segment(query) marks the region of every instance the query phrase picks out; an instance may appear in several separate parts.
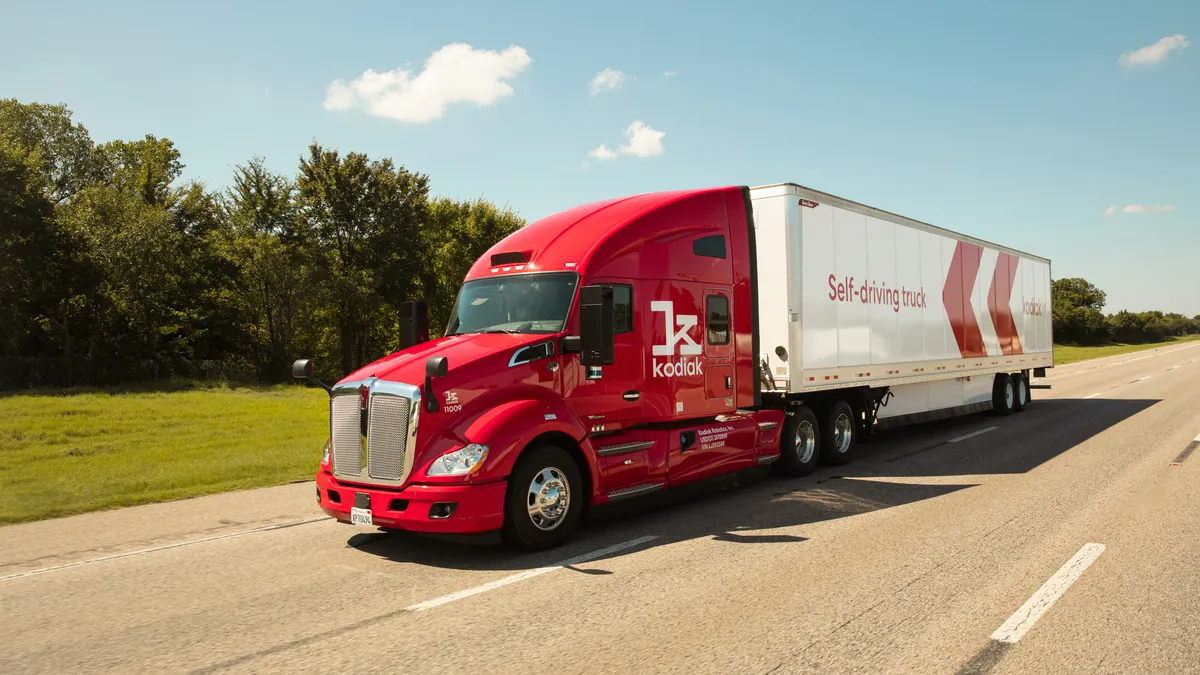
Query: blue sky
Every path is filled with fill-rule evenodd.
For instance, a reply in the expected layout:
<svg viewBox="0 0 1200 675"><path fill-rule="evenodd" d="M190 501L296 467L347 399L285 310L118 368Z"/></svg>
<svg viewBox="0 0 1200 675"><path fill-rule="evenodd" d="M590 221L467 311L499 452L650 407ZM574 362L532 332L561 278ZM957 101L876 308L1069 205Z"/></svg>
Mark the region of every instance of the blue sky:
<svg viewBox="0 0 1200 675"><path fill-rule="evenodd" d="M1109 310L1154 308L1200 315L1200 46L1183 46L1200 39L1200 4L1192 0L1128 2L836 2L684 3L441 2L250 3L4 2L0 6L0 96L28 101L65 102L98 141L154 134L175 140L187 166L185 176L223 187L234 165L260 154L275 170L292 172L309 141L368 153L429 174L436 193L506 202L530 220L590 200L662 189L791 181L1052 258L1054 277L1084 276L1109 292ZM392 99L378 101L359 78L367 71L408 70L415 79L435 52L443 55L436 73L413 84L391 75ZM588 83L607 67L625 74L619 87L593 94ZM492 55L438 50L456 42ZM587 158L602 143L615 159ZM645 126L632 142L625 132L636 120ZM329 94L334 80L345 85L340 100Z"/></svg>

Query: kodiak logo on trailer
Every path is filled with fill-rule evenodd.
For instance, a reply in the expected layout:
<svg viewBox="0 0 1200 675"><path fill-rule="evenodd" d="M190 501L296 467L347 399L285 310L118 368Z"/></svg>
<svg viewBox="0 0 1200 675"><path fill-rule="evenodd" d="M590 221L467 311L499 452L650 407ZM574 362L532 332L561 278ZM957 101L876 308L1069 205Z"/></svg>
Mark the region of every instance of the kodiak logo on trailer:
<svg viewBox="0 0 1200 675"><path fill-rule="evenodd" d="M667 344L656 344L652 346L652 356L657 357L662 356L668 358L661 360L657 358L652 358L652 376L657 377L667 377L697 375L703 373L703 361L699 358L684 358L688 356L695 356L702 353L702 348L689 334L690 330L698 325L698 315L675 315L673 301L651 301L651 311L663 313L667 339Z"/></svg>

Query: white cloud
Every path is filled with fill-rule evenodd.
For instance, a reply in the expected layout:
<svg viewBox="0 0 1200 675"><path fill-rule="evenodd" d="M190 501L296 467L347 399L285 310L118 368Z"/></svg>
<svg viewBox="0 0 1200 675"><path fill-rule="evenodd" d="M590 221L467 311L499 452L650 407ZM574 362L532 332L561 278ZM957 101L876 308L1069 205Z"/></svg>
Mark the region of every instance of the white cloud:
<svg viewBox="0 0 1200 675"><path fill-rule="evenodd" d="M1173 205L1140 205L1133 204L1125 206L1122 210L1125 213L1156 213L1171 212L1177 208Z"/></svg>
<svg viewBox="0 0 1200 675"><path fill-rule="evenodd" d="M360 76L348 82L337 80L330 85L323 105L326 110L362 109L372 115L412 123L424 123L440 118L450 104L467 102L484 107L513 94L513 87L506 81L514 78L533 61L523 47L511 46L501 51L475 49L469 44L453 43L443 46L428 57L422 71L414 75L413 71L399 68L391 71L379 72L369 69Z"/></svg>
<svg viewBox="0 0 1200 675"><path fill-rule="evenodd" d="M611 160L617 158L617 153L603 144L589 152L587 156L599 160Z"/></svg>
<svg viewBox="0 0 1200 675"><path fill-rule="evenodd" d="M671 78L676 76L676 71L672 70L668 70L663 73L663 77L666 78Z"/></svg>
<svg viewBox="0 0 1200 675"><path fill-rule="evenodd" d="M620 88L626 79L626 75L621 71L610 68L605 68L592 78L589 84L589 90L593 96L606 91L612 91Z"/></svg>
<svg viewBox="0 0 1200 675"><path fill-rule="evenodd" d="M587 157L602 161L615 160L619 154L640 157L649 157L662 155L664 151L662 140L666 133L653 129L640 120L632 122L624 131L628 142L619 146L615 151L604 143L587 153ZM583 168L588 169L590 165L585 159L583 163Z"/></svg>
<svg viewBox="0 0 1200 675"><path fill-rule="evenodd" d="M1189 44L1184 35L1179 34L1165 37L1153 44L1139 49L1122 54L1119 60L1120 65L1131 66L1148 65L1162 62L1172 51L1186 48Z"/></svg>
<svg viewBox="0 0 1200 675"><path fill-rule="evenodd" d="M1116 212L1118 207L1115 205L1110 205L1104 212L1104 216L1112 216Z"/></svg>
<svg viewBox="0 0 1200 675"><path fill-rule="evenodd" d="M622 154L632 155L639 157L649 157L663 154L664 149L662 142L665 132L656 130L648 126L639 120L633 122L626 128L625 132L629 140L628 144L621 145L619 149Z"/></svg>

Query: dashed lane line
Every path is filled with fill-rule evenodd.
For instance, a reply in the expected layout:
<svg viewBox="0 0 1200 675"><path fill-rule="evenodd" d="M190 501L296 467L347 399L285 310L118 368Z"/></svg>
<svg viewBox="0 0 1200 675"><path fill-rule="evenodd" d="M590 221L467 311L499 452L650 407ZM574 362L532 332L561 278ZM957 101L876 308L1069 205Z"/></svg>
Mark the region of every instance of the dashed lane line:
<svg viewBox="0 0 1200 675"><path fill-rule="evenodd" d="M1096 543L1088 543L1052 576L1012 615L991 635L991 639L997 642L1011 644L1018 642L1067 590L1095 561L1105 551L1105 545Z"/></svg>
<svg viewBox="0 0 1200 675"><path fill-rule="evenodd" d="M406 607L406 611L422 611L431 609L528 579L573 565L593 560L613 553L640 545L656 539L657 535L648 535L574 557L549 566L528 570L481 585L452 593Z"/></svg>

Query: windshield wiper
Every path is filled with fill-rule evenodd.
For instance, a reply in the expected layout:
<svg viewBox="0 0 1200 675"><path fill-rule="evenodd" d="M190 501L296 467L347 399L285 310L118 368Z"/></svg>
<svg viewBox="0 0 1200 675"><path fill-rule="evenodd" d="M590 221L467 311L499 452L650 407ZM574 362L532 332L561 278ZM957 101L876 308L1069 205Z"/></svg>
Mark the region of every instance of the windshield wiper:
<svg viewBox="0 0 1200 675"><path fill-rule="evenodd" d="M491 334L520 334L520 331L512 329L489 329L487 330L479 331L480 333Z"/></svg>

